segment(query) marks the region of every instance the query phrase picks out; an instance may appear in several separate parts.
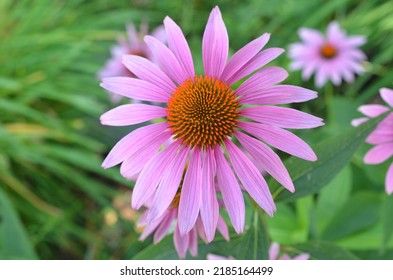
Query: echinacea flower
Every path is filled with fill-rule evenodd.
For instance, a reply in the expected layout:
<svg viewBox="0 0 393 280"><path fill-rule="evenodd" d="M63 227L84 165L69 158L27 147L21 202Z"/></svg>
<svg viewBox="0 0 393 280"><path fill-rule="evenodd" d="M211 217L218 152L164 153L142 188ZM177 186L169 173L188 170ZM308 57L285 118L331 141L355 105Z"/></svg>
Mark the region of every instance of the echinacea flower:
<svg viewBox="0 0 393 280"><path fill-rule="evenodd" d="M367 152L364 158L364 162L367 164L379 164L391 158L393 154L393 113L389 113L378 125L366 139L366 142L375 146ZM351 122L353 126L357 126L367 121L371 118L377 117L389 111L392 112L393 102L393 90L386 88L382 88L380 91L380 95L384 101L389 105L387 106L377 104L365 105L360 106L358 110L366 116L361 118L355 119ZM388 169L385 181L385 188L388 195L393 194L393 162Z"/></svg>
<svg viewBox="0 0 393 280"><path fill-rule="evenodd" d="M140 219L137 225L145 227L139 239L143 241L145 239L154 232L153 241L154 245L158 243L167 235L168 235L173 224L175 224L173 239L176 250L180 258L185 258L188 250L193 257L197 256L198 250L198 235L205 243L209 243L200 217L198 217L194 227L188 232L182 235L180 233L179 226L177 221L178 215L179 198L180 192L175 197L170 206L159 218L150 223L145 222L149 213L149 209L145 210ZM230 239L227 225L223 218L219 215L217 224L217 228L226 241Z"/></svg>
<svg viewBox="0 0 393 280"><path fill-rule="evenodd" d="M366 43L366 38L363 36L347 36L345 31L341 29L337 22L332 22L328 25L326 37L317 30L302 27L299 31L299 36L304 41L290 45L289 55L292 60L291 67L294 70L303 69L302 76L303 80L308 80L314 72L315 74L315 82L317 87L321 87L325 85L328 80L332 81L334 85L340 85L343 79L349 83L353 83L355 74L361 74L364 70L361 62L365 60L367 56L358 48Z"/></svg>
<svg viewBox="0 0 393 280"><path fill-rule="evenodd" d="M101 79L108 77L115 77L122 76L135 77L135 75L131 72L123 65L122 60L123 55L137 55L151 59L153 58L143 39L148 33L148 26L146 22L142 22L140 27L140 31L137 33L135 26L130 23L126 25L127 34L127 38L121 37L118 38L118 44L113 46L110 51L112 56L107 62L103 68L99 71L98 76ZM151 35L164 43L166 42L165 32L164 28L161 24L151 32ZM114 103L119 102L122 96L116 95L112 95L111 98Z"/></svg>
<svg viewBox="0 0 393 280"><path fill-rule="evenodd" d="M162 216L171 204L176 194L180 191L180 200L178 210L178 222L179 232L182 236L191 231L200 216L208 241L212 240L218 222L219 212L217 197L219 191L235 231L239 233L244 230L245 206L241 186L270 216L277 210L266 182L257 168L233 140L237 138L241 146L289 191L294 192L293 182L279 157L265 143L290 154L311 161L318 159L312 150L304 141L284 128L299 129L324 125L321 119L294 109L277 107L270 105L305 101L318 97L314 91L291 85L275 85L287 78L287 71L275 66L260 68L282 53L283 49L273 48L260 51L268 41L270 34L264 34L241 49L228 61L228 35L219 8L215 7L210 14L203 38L202 50L203 54L204 75L196 75L189 46L179 26L167 16L164 22L169 47L149 35L144 39L153 54L155 63L135 55L123 56L123 64L139 78L121 77L103 79L102 87L117 94L134 99L164 103L164 107L144 104L126 104L113 109L100 116L102 124L115 126L130 125L156 119L156 123L136 129L119 141L104 160L102 167L108 168L121 163L120 173L128 179L138 174L132 197L132 208L139 209L147 200L153 199L145 223L150 223ZM235 90L232 85L251 74L252 75Z"/></svg>
<svg viewBox="0 0 393 280"><path fill-rule="evenodd" d="M269 260L308 260L311 256L307 253L302 253L296 256L292 257L290 257L287 253L281 254L280 253L280 246L278 243L274 242L270 245L269 250ZM208 254L207 257L208 260L236 260L232 256L226 257L214 254Z"/></svg>

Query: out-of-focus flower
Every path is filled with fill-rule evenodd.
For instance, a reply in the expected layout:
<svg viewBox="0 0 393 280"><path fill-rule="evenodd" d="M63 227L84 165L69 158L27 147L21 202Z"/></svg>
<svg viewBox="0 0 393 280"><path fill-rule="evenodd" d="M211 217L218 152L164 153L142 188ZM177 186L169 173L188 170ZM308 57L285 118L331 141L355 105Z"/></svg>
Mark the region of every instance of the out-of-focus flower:
<svg viewBox="0 0 393 280"><path fill-rule="evenodd" d="M140 28L139 32L137 32L134 24L130 23L126 25L127 34L127 38L120 36L118 39L118 44L115 45L110 49L112 57L108 60L104 67L99 71L98 76L101 79L109 77L117 77L121 76L136 77L132 72L123 65L122 60L123 55L136 55L147 58L152 60L152 56L144 41L143 40L144 36L148 35L148 26L146 22L142 22ZM151 36L152 36L164 43L166 43L165 31L163 26L161 25L155 29L151 32ZM121 96L112 94L111 99L115 104L121 100Z"/></svg>
<svg viewBox="0 0 393 280"><path fill-rule="evenodd" d="M210 242L207 237L200 217L199 216L193 228L188 232L183 235L180 234L179 226L177 221L178 215L179 197L181 193L178 193L168 209L157 219L150 223L146 222L149 212L149 208L143 213L137 225L145 228L139 239L143 240L154 232L153 240L154 244L159 243L170 231L174 223L175 225L173 239L176 250L180 258L185 258L187 252L188 250L193 257L197 256L198 248L198 235L206 243ZM225 240L229 240L229 233L227 225L223 218L219 215L217 224L217 228Z"/></svg>
<svg viewBox="0 0 393 280"><path fill-rule="evenodd" d="M226 209L236 232L243 232L245 217L245 204L239 181L245 190L271 217L276 209L272 196L264 178L249 158L233 141L235 136L243 148L289 191L294 192L293 182L279 157L265 143L297 157L311 161L317 160L315 153L307 144L294 134L284 129L301 129L317 127L323 125L322 119L297 110L270 105L306 101L317 97L316 92L292 85L275 85L287 78L287 71L275 66L260 68L282 53L283 49L273 48L260 51L269 40L270 34L264 34L241 49L228 61L228 35L219 8L215 7L211 13L204 33L202 50L205 75L196 75L190 49L180 27L168 17L164 21L169 48L154 37L146 36L145 41L153 54L155 63L139 56L131 55L123 57L124 65L139 78L121 77L103 79L102 87L122 96L146 101L165 103L165 108L146 104L128 104L112 109L101 116L101 124L116 126L130 125L160 118L157 123L145 126L133 131L118 142L101 165L106 169L121 163L120 173L127 179L139 174L132 194L132 208L139 209L148 199L153 198L145 223L150 223L162 216L171 204L177 192L181 191L178 212L178 226L180 235L184 236L193 229L199 216L209 241L213 238L218 221L219 213L216 192L220 192ZM230 86L251 74L249 78L235 90Z"/></svg>
<svg viewBox="0 0 393 280"><path fill-rule="evenodd" d="M364 158L364 162L367 164L378 164L383 162L390 158L393 154L393 113L389 113L378 125L366 139L366 142L375 146L367 152ZM371 118L377 117L389 111L392 111L393 103L393 90L386 88L382 88L380 91L380 95L384 101L388 104L388 106L378 105L380 104L364 105L360 106L358 110L366 116L364 117L352 120L352 126L357 126L365 122ZM385 181L385 187L386 191L389 195L393 193L393 162L388 169Z"/></svg>
<svg viewBox="0 0 393 280"><path fill-rule="evenodd" d="M303 253L293 257L290 257L287 253L281 254L280 253L280 246L278 243L274 242L270 245L269 252L269 260L308 260L311 256L307 253ZM218 255L212 254L208 254L207 257L208 260L232 260L236 259L231 256L227 257L225 257Z"/></svg>
<svg viewBox="0 0 393 280"><path fill-rule="evenodd" d="M361 74L364 70L361 64L366 58L365 54L358 48L365 44L366 40L365 36L347 36L345 31L341 29L337 22L331 22L328 27L326 37L317 30L302 27L299 31L299 36L304 41L290 45L289 55L292 60L291 67L294 70L303 69L302 76L303 80L308 80L314 72L315 74L315 82L317 87L321 87L325 85L328 80L332 81L337 86L344 80L351 84L354 80L354 74Z"/></svg>

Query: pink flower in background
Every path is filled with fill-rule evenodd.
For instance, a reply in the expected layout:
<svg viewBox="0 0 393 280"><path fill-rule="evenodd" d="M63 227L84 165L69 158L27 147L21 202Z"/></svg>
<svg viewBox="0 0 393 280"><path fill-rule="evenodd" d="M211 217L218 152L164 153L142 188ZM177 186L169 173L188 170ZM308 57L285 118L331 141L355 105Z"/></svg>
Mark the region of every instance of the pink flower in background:
<svg viewBox="0 0 393 280"><path fill-rule="evenodd" d="M303 70L302 75L303 80L308 80L314 72L315 74L315 82L317 87L321 87L325 85L328 80L332 81L337 86L344 80L351 84L354 80L354 74L361 74L364 70L361 64L366 58L365 54L358 48L365 44L366 40L365 36L347 36L345 31L341 29L337 22L331 22L328 27L326 37L317 30L302 27L299 31L299 35L304 42L290 44L289 55L292 60L291 67L294 70Z"/></svg>
<svg viewBox="0 0 393 280"><path fill-rule="evenodd" d="M138 226L143 226L145 227L143 232L139 239L143 240L154 232L153 240L154 244L159 243L165 236L169 234L173 224L175 224L173 239L176 251L177 251L180 258L185 258L187 251L188 250L193 257L197 256L198 246L198 235L206 244L213 240L214 235L209 239L207 237L200 217L198 217L194 227L188 232L182 235L180 233L179 226L177 222L178 215L179 193L172 202L169 208L157 219L149 223L146 220L149 214L149 209L146 210L141 217L140 221L138 222ZM225 240L229 241L229 233L227 225L223 218L219 215L217 224L217 228Z"/></svg>
<svg viewBox="0 0 393 280"><path fill-rule="evenodd" d="M318 159L310 147L296 135L286 130L311 128L324 125L321 119L297 110L270 105L306 101L318 97L314 91L291 85L277 85L288 76L284 69L272 66L261 68L282 53L282 49L272 48L261 51L269 39L270 34L264 34L251 42L237 52L228 60L228 34L219 9L215 7L211 13L204 33L202 49L203 55L204 75L196 75L189 46L179 26L168 17L164 21L169 48L152 36L145 36L145 42L153 54L154 62L142 57L133 55L123 56L123 64L139 78L126 77L104 78L102 87L116 94L134 99L164 103L164 107L142 104L122 105L101 115L101 124L116 126L130 125L156 119L158 123L147 125L133 131L118 142L101 165L106 169L121 163L120 173L127 178L137 177L132 197L132 208L139 209L148 200L153 199L145 220L149 224L160 218L169 208L176 194L180 191L180 200L178 210L178 229L181 237L194 230L196 221L200 218L208 240L213 239L219 218L219 207L216 193L220 192L225 207L236 232L240 233L244 230L245 208L242 188L271 216L277 210L266 182L261 174L249 158L233 141L235 136L241 145L265 170L290 191L294 191L293 183L285 167L280 159L267 144L292 155L312 162ZM245 77L249 78L235 90L230 86Z"/></svg>
<svg viewBox="0 0 393 280"><path fill-rule="evenodd" d="M280 246L278 243L274 242L270 244L269 253L269 260L308 260L311 256L307 253L303 253L298 255L294 257L290 257L289 255L285 253L280 255ZM208 254L207 257L208 260L234 260L233 256L225 257L218 255L212 254Z"/></svg>
<svg viewBox="0 0 393 280"><path fill-rule="evenodd" d="M111 49L111 54L112 56L98 74L98 77L101 79L108 77L115 77L122 76L135 77L135 75L123 65L122 60L123 55L136 55L152 59L152 56L143 39L148 33L148 26L146 22L141 23L140 32L137 32L135 26L132 24L126 24L127 38L121 37L118 38L118 44L113 46ZM165 31L163 26L160 26L152 31L151 35L159 40L164 43L166 42ZM116 103L120 101L121 96L117 95L111 95L112 101Z"/></svg>
<svg viewBox="0 0 393 280"><path fill-rule="evenodd" d="M367 164L378 164L383 162L390 158L393 154L393 113L389 113L378 125L372 133L366 138L366 142L370 144L375 145L372 149L368 151L364 158L364 162ZM365 122L371 118L377 117L386 112L390 111L393 106L393 90L385 88L379 89L382 98L390 107L376 104L360 106L358 110L366 116L361 118L355 119L351 122L353 126L357 126ZM388 169L385 181L385 187L386 191L389 195L393 193L393 162Z"/></svg>

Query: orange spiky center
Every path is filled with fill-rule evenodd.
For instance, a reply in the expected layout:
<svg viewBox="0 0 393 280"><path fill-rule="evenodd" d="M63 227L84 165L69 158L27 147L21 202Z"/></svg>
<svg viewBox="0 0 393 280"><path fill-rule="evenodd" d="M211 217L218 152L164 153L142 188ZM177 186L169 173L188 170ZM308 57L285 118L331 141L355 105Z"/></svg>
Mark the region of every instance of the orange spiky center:
<svg viewBox="0 0 393 280"><path fill-rule="evenodd" d="M325 58L329 59L335 57L337 54L337 50L333 45L326 43L328 44L323 45L321 49L320 50L320 54Z"/></svg>
<svg viewBox="0 0 393 280"><path fill-rule="evenodd" d="M184 143L191 146L198 146L201 148L211 147L217 144L221 144L226 137L232 135L234 129L238 120L240 104L238 102L233 90L225 83L215 78L204 76L197 76L187 80L177 88L168 102L167 115L168 122L175 138L179 139Z"/></svg>

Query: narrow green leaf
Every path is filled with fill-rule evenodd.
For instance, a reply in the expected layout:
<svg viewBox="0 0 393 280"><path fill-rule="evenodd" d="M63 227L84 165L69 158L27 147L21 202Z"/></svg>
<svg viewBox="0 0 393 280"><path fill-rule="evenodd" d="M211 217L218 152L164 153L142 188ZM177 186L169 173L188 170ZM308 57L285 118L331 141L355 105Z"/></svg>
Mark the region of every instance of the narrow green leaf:
<svg viewBox="0 0 393 280"><path fill-rule="evenodd" d="M391 196L387 196L385 200L382 209L383 207L382 218L383 230L382 249L385 250L387 245L389 242L393 234L393 221L392 217L393 209L393 195L389 195Z"/></svg>
<svg viewBox="0 0 393 280"><path fill-rule="evenodd" d="M354 260L359 259L355 255L348 251L342 248L332 244L320 241L313 241L293 246L297 251L293 253L306 253L310 254L310 259L325 260Z"/></svg>

